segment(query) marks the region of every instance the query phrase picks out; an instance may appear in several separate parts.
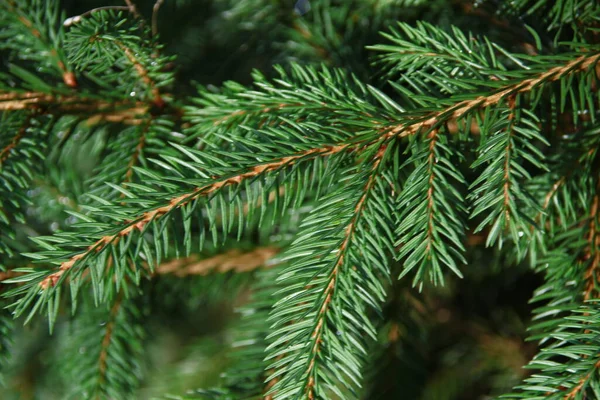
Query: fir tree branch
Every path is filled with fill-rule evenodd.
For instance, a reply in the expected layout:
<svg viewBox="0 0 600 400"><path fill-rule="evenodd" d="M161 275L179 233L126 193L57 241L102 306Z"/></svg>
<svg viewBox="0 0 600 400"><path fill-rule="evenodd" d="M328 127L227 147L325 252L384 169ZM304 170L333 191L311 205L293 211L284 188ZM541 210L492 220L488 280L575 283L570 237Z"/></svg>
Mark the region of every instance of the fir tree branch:
<svg viewBox="0 0 600 400"><path fill-rule="evenodd" d="M350 389L359 384L362 355L366 353L365 334L373 337L374 331L365 314L367 306L377 309L383 295L383 289L378 279L384 279L388 272L384 254L393 250L388 210L389 204L382 203L381 196L389 190L388 176L382 177L383 164L390 153L391 144L378 142L361 158L362 163L356 168L358 176L345 171L348 182L343 188L324 197L303 223L298 237L281 259L291 264L282 271L280 279L282 287L270 318L273 322L270 338L272 342L268 348L269 372L267 398L281 399L290 397L312 399L323 397L328 388L339 393L340 385ZM349 350L355 347L359 349L359 354ZM334 220L330 215L338 215Z"/></svg>
<svg viewBox="0 0 600 400"><path fill-rule="evenodd" d="M188 257L175 259L161 264L156 267L154 275L173 275L180 278L191 276L203 276L213 273L226 273L231 271L237 273L242 273L252 271L265 265L265 263L279 252L278 248L271 246L265 246L256 248L246 252L235 249L207 258L201 258L197 255Z"/></svg>
<svg viewBox="0 0 600 400"><path fill-rule="evenodd" d="M140 131L138 143L128 163L124 177L124 179L121 186L126 186L127 183L132 181L134 170L134 168L139 161L142 152L146 143L146 137L149 129L152 122L153 118L148 118L144 125ZM126 195L122 192L121 195L123 197Z"/></svg>
<svg viewBox="0 0 600 400"><path fill-rule="evenodd" d="M160 109L164 107L165 103L160 93L159 89L154 81L149 75L148 71L146 69L133 53L131 49L126 46L123 42L119 41L113 42L122 50L126 57L133 66L142 82L148 87L152 96L152 103Z"/></svg>
<svg viewBox="0 0 600 400"><path fill-rule="evenodd" d="M137 97L151 104L159 110L164 110L168 97L159 89L170 84L173 80L173 72L165 71L166 67L174 58L160 55L161 45L153 39L142 19L138 24L110 10L101 10L80 21L68 33L66 43L68 58L75 68L98 85L101 93L111 96L128 97ZM141 35L141 40L134 40ZM114 22L105 23L107 19Z"/></svg>
<svg viewBox="0 0 600 400"><path fill-rule="evenodd" d="M315 381L315 376L313 372L317 359L317 355L320 350L326 317L333 297L340 269L344 267L346 254L351 244L352 239L359 220L363 212L368 197L375 183L377 176L379 167L386 151L387 145L382 144L377 151L372 161L372 172L370 173L362 194L355 206L352 217L348 224L345 226L343 240L337 251L337 258L333 268L329 275L325 289L321 296L320 304L315 322L315 326L310 336L313 342L310 352L309 359L309 363L305 373L307 377L307 381L303 391L309 400L313 400L315 397L314 391Z"/></svg>
<svg viewBox="0 0 600 400"><path fill-rule="evenodd" d="M564 396L564 400L572 400L576 399L579 395L585 391L585 387L589 382L592 378L592 375L600 369L600 357L593 366L590 372L581 378L575 387L574 387Z"/></svg>
<svg viewBox="0 0 600 400"><path fill-rule="evenodd" d="M600 276L600 234L596 231L599 224L599 215L598 211L600 199L600 179L596 188L596 193L593 198L593 202L590 209L588 234L586 239L588 243L584 252L583 261L589 263L584 275L584 291L583 298L584 302L589 300L598 298L600 291L597 286ZM596 292L595 296L592 295Z"/></svg>
<svg viewBox="0 0 600 400"><path fill-rule="evenodd" d="M215 178L213 183L197 188L192 192L171 198L166 205L154 209L127 223L126 227L122 228L115 234L104 236L90 246L88 250L77 254L61 264L57 271L49 275L38 284L44 289L55 286L62 275L73 267L77 262L94 253L98 253L117 241L129 235L136 230L143 231L148 224L168 213L187 204L200 197L206 197L227 186L238 185L245 181L256 177L262 174L293 165L297 161L309 158L327 156L351 149L349 145L337 145L303 151L297 154L284 157L270 163L257 165L249 170L236 175Z"/></svg>
<svg viewBox="0 0 600 400"><path fill-rule="evenodd" d="M128 6L105 6L101 7L98 7L87 11L79 15L72 17L67 18L63 23L63 27L69 27L81 21L81 19L86 17L96 12L112 10L117 11L129 11L132 9Z"/></svg>
<svg viewBox="0 0 600 400"><path fill-rule="evenodd" d="M100 345L100 349L98 367L98 381L97 386L102 387L106 382L106 373L107 365L108 349L111 344L112 336L117 315L119 313L123 299L123 293L119 292L110 310L108 318L104 326L104 330L105 332Z"/></svg>
<svg viewBox="0 0 600 400"><path fill-rule="evenodd" d="M144 324L144 313L138 306L139 296L124 293L124 288L115 296L109 306L96 306L87 302L81 307L79 315L71 321L68 332L63 332L61 353L76 353L78 357L66 357L64 365L60 365L60 370L66 375L70 398L98 399L115 398L128 398L133 394L142 378L142 364L145 354L143 345L146 334Z"/></svg>
<svg viewBox="0 0 600 400"><path fill-rule="evenodd" d="M142 120L138 117L148 114L149 109L148 105L142 102L122 101L110 102L92 97L77 95L51 94L40 92L12 92L0 91L0 111L14 111L26 109L35 110L42 114L46 113L60 115L67 115L71 114L82 115L88 114L91 123L102 121L131 124L136 125L140 124Z"/></svg>
<svg viewBox="0 0 600 400"><path fill-rule="evenodd" d="M554 66L547 70L536 73L534 77L529 77L499 88L489 95L480 95L472 99L459 101L444 108L416 118L416 121L410 121L391 126L381 127L382 135L389 137L405 137L413 135L421 131L430 131L448 119L457 120L474 111L497 105L508 97L530 92L546 84L558 81L570 75L585 72L597 64L600 57L599 52L581 55L561 66Z"/></svg>
<svg viewBox="0 0 600 400"><path fill-rule="evenodd" d="M45 137L52 124L52 120L38 117L35 113L16 112L11 114L3 113L0 118L0 147L2 151L0 155L0 270L4 270L4 263L8 261L13 265L15 254L11 244L14 243L15 222L24 222L23 207L31 201L26 192L30 187L32 180L40 166L40 161L44 159Z"/></svg>
<svg viewBox="0 0 600 400"><path fill-rule="evenodd" d="M524 380L522 384L516 387L514 392L499 397L503 399L518 399L539 400L543 399L558 400L567 400L593 398L597 392L598 388L597 377L600 370L600 362L597 351L599 339L598 331L599 321L597 302L593 301L574 310L566 317L556 331L549 334L550 343L544 346L526 368L540 370L540 373L534 374Z"/></svg>
<svg viewBox="0 0 600 400"><path fill-rule="evenodd" d="M423 283L424 277L428 274L433 284L443 283L444 279L440 264L444 264L456 274L462 276L455 261L466 262L463 256L465 249L461 241L464 236L464 225L462 221L465 210L463 205L464 201L457 188L450 186L455 182L462 186L467 182L449 158L450 152L447 146L447 138L441 135L439 129L432 129L421 143L418 137L414 145L413 154L404 164L415 164L415 168L408 177L399 196L397 208L398 214L397 240L396 245L401 246L397 258L404 259L404 268L399 277L404 276L414 268L419 266L413 281L414 285Z"/></svg>
<svg viewBox="0 0 600 400"><path fill-rule="evenodd" d="M508 117L509 124L506 129L507 135L504 165L504 172L503 177L504 181L503 190L503 209L505 216L505 223L510 223L511 217L511 187L513 184L511 174L511 152L513 149L513 144L512 137L515 133L513 124L515 123L515 115L516 99L513 97L509 97L507 101L509 112Z"/></svg>
<svg viewBox="0 0 600 400"><path fill-rule="evenodd" d="M11 151L17 147L22 139L26 135L27 129L29 129L31 125L31 121L34 116L30 113L15 134L11 141L0 150L0 172L2 171L2 167L4 163L8 158L11 154Z"/></svg>
<svg viewBox="0 0 600 400"><path fill-rule="evenodd" d="M63 59L59 54L57 50L49 40L46 35L35 27L41 25L38 20L35 23L27 16L27 14L15 0L6 0L5 4L8 11L16 16L16 20L19 21L32 38L40 42L41 45L47 49L47 57L51 60L55 67L59 70L62 75L63 82L69 87L74 88L78 86L76 77L73 71L70 70ZM29 5L29 7L36 7L33 5Z"/></svg>

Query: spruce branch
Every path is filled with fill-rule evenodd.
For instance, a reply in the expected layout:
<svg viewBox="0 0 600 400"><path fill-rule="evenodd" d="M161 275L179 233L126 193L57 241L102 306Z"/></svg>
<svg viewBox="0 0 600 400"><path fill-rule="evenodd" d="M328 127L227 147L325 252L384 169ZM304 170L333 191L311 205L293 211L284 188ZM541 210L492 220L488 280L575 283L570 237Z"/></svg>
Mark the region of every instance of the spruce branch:
<svg viewBox="0 0 600 400"><path fill-rule="evenodd" d="M2 114L0 121L0 187L0 254L0 269L5 270L4 264L14 256L14 251L12 244L14 240L14 223L24 221L23 208L30 202L25 192L30 186L32 180L40 166L39 161L43 159L44 141L46 131L53 122L42 119L38 120L34 114L19 112L10 115ZM16 190L16 195L12 194Z"/></svg>
<svg viewBox="0 0 600 400"><path fill-rule="evenodd" d="M270 81L257 71L253 73L254 87L245 87L233 82L226 82L223 88L218 94L200 87L200 98L194 99L195 107L186 107L186 116L193 125L192 132L196 132L189 140L198 137L204 144L218 139L226 133L230 135L247 127L262 129L269 127L276 128L285 124L311 122L333 126L348 125L361 130L365 128L364 122L367 118L374 123L393 120L393 114L403 109L376 89L361 82L354 76L338 69L303 67L293 63L289 72L280 67L276 67L278 78ZM379 104L385 108L380 109Z"/></svg>
<svg viewBox="0 0 600 400"><path fill-rule="evenodd" d="M153 106L158 111L164 111L167 102L171 102L171 96L161 93L161 89L173 83L173 73L164 70L174 57L160 55L161 45L153 39L145 24L140 24L123 17L122 13L111 10L99 10L82 19L70 29L66 36L66 50L69 61L92 83L99 88L101 93L111 97L124 98L137 98ZM114 21L108 25L105 20ZM107 58L112 63L106 63Z"/></svg>
<svg viewBox="0 0 600 400"><path fill-rule="evenodd" d="M597 64L600 57L600 53L591 53L580 55L573 59L569 59L565 64L556 66L554 62L545 66L549 69L536 71L532 68L523 72L524 78L509 84L501 86L491 94L474 96L470 99L455 102L439 110L415 116L414 120L384 127L382 129L386 137L404 137L413 135L419 131L428 131L439 126L447 120L455 121L465 117L470 113L484 109L498 104L510 97L531 92L540 89L545 85L564 79L573 74L586 73L593 69ZM453 98L442 102L446 103Z"/></svg>
<svg viewBox="0 0 600 400"><path fill-rule="evenodd" d="M164 107L164 101L161 96L160 92L154 80L150 77L149 73L137 57L133 54L132 50L123 43L119 41L115 41L115 43L123 52L128 60L133 66L138 75L140 80L146 85L152 96L152 103L156 106L160 108Z"/></svg>
<svg viewBox="0 0 600 400"><path fill-rule="evenodd" d="M101 121L138 125L142 123L141 117L149 112L149 106L141 102L125 101L109 102L93 96L57 94L38 92L12 92L0 91L0 111L8 111L31 110L39 114L87 116L90 124L97 123Z"/></svg>
<svg viewBox="0 0 600 400"><path fill-rule="evenodd" d="M299 237L281 259L290 263L281 273L280 281L283 286L270 318L273 322L267 359L271 362L267 396L280 400L289 396L312 399L322 397L328 389L341 395L339 384L352 391L359 385L361 360L365 353L364 334L373 337L373 328L360 310L373 307L377 309L383 295L380 280L388 275L384 253L390 254L393 247L388 215L384 211L390 207L379 200L389 188L380 174L390 149L386 143L374 144L362 163L351 176L345 188L327 195L303 223ZM385 232L390 235L375 237L375 232ZM349 348L357 348L361 353L352 353ZM325 215L338 215L332 220Z"/></svg>
<svg viewBox="0 0 600 400"><path fill-rule="evenodd" d="M344 229L344 237L342 242L337 251L337 258L333 268L329 275L325 289L321 296L321 300L316 321L316 325L310 336L313 342L309 357L309 363L306 369L306 374L308 378L305 389L308 399L314 399L317 374L313 373L323 338L327 313L332 301L340 269L344 266L344 260L347 250L351 244L352 238L364 209L366 201L373 187L377 178L377 172L384 156L387 145L381 145L376 154L372 162L372 171L369 176L364 188L363 193L354 208L353 216Z"/></svg>
<svg viewBox="0 0 600 400"><path fill-rule="evenodd" d="M349 149L348 144L330 147L318 148L300 152L299 154L287 156L270 163L258 165L250 170L236 175L216 178L213 183L195 189L191 192L171 198L166 205L148 211L139 217L127 222L127 226L120 229L114 234L104 236L90 246L88 250L71 257L68 261L62 262L57 272L52 273L40 282L40 286L44 289L55 285L65 272L69 270L78 262L91 254L100 252L131 234L135 230L143 232L148 224L201 197L208 197L225 187L232 185L239 185L245 181L255 178L259 175L280 169L291 165L298 160L304 160L319 156L329 156Z"/></svg>
<svg viewBox="0 0 600 400"><path fill-rule="evenodd" d="M597 20L598 16L598 8L595 3L584 0L559 0L551 2L546 2L542 0L518 0L511 2L503 2L500 7L501 12L525 16L531 16L538 15L542 16L543 21L547 30L550 31L564 29L569 26L574 27L576 34L581 33L587 27L592 27Z"/></svg>
<svg viewBox="0 0 600 400"><path fill-rule="evenodd" d="M467 323L454 316L460 311L447 305L472 290L472 282L522 273L523 241L527 244L533 269L545 279L531 301L536 303L532 338L543 347L529 366L542 372L527 378L508 398L600 398L597 296L600 267L598 156L598 9L578 0L515 0L520 15L547 11L538 18L555 38L554 43L519 19L516 28L535 42L525 54L513 54L514 43L477 24L460 14L461 4L447 11L442 3L426 8L422 0L355 0L342 4L325 0L298 3L293 9L269 0L224 1L207 8L207 19L193 32L201 47L191 52L187 32L175 37L165 24L166 49L181 52L182 73L174 75L172 58L158 41L158 11L164 1L155 1L150 24L143 21L133 2L94 9L60 26L57 2L10 0L0 7L0 40L0 49L6 57L0 85L0 279L10 286L0 294L13 302L5 308L26 322L43 313L66 341L57 364L65 367L74 397L120 398L133 396L141 383L148 311L195 314L200 303L249 300L235 324L231 367L221 377L221 388L190 393L188 398L349 399L370 396L383 375L367 376L379 350L406 364L395 375L412 381L407 369L427 365L430 352L439 350L438 328ZM344 69L292 64L276 68L273 79L255 71L251 86L226 81L219 89L209 83L206 65L219 58L224 23L241 26L227 37L245 45L233 52L226 46L227 60L249 59L239 70L291 55L307 64L313 58L344 65ZM396 302L406 292L389 279L413 273L413 286L453 281L427 309L418 301ZM473 365L499 354L493 350L483 356L463 357L468 367L445 374L442 368L411 383L425 383L424 397L449 380L472 383L476 375L460 380ZM380 52L371 70L360 59L377 30L399 19L428 18L431 23L401 24L385 35L389 43L368 48ZM75 197L77 210L51 203L50 184ZM497 271L459 267L460 263L489 264L482 242L495 248ZM508 344L479 329L470 342L479 353L491 341L500 348ZM181 100L184 85L172 85L176 77L207 82L196 94ZM356 76L384 76L390 80L388 87L372 87ZM408 358L407 343L421 343L422 359ZM489 315L487 290L481 290L481 312ZM70 303L74 317L58 316L64 303ZM188 2L179 2L168 13L187 12ZM0 367L5 368L5 349L0 342ZM9 329L5 314L0 316L0 330ZM377 317L387 318L380 333ZM34 259L33 265L21 261L20 255ZM417 392L402 386L402 396ZM514 28L510 17L502 28ZM502 266L518 263L512 272ZM467 23L474 34L461 30Z"/></svg>
<svg viewBox="0 0 600 400"><path fill-rule="evenodd" d="M452 27L450 33L444 30L427 23L420 22L414 27L405 23L398 23L399 31L393 27L390 33L382 33L384 37L394 44L388 45L375 45L368 48L382 53L377 59L377 64L384 64L387 70L386 77L390 79L401 75L399 82L414 83L413 77L424 80L429 79L430 83L439 86L441 92L451 94L459 93L476 87L475 82L491 79L495 81L508 79L507 69L499 55L523 67L523 61L484 37L478 38L464 33L456 27ZM458 86L452 86L456 82Z"/></svg>
<svg viewBox="0 0 600 400"><path fill-rule="evenodd" d="M566 317L558 330L550 334L551 341L539 353L527 367L541 371L528 378L516 388L515 392L501 396L502 399L557 399L570 400L584 398L591 396L596 397L599 389L597 381L600 363L596 349L598 348L598 311L595 301L575 309L570 315Z"/></svg>
<svg viewBox="0 0 600 400"><path fill-rule="evenodd" d="M275 256L280 250L273 246L262 246L245 252L237 249L233 249L211 257L205 258L201 258L197 255L176 259L162 263L155 268L155 275L173 275L180 278L191 276L203 276L213 273L224 273L231 272L240 273L249 272L261 267L265 266L267 261Z"/></svg>
<svg viewBox="0 0 600 400"><path fill-rule="evenodd" d="M401 246L396 258L404 260L404 268L399 277L403 277L413 269L417 268L412 285L422 284L426 275L435 284L444 282L440 263L449 268L458 276L462 276L455 261L466 263L463 254L465 249L461 241L465 231L463 222L465 210L463 197L452 182L456 182L460 185L465 185L466 181L449 158L450 152L447 138L438 130L434 129L425 135L419 134L412 148L413 155L404 164L414 164L415 167L406 180L405 185L399 196L397 208L399 217L396 232L397 246Z"/></svg>
<svg viewBox="0 0 600 400"><path fill-rule="evenodd" d="M21 49L19 45L20 40L28 45L23 47L39 48L43 50L44 55L29 55L44 65L48 62L55 70L59 72L65 85L75 89L78 85L74 72L69 68L61 48L62 31L57 32L53 30L58 18L59 12L56 2L48 3L44 1L36 0L26 3L13 0L8 0L0 7L0 37L7 38L12 36L18 38L13 42L9 39L1 48L8 48L18 53ZM42 31L37 27L48 27L48 31ZM24 33L28 38L18 39ZM27 59L28 54L22 56ZM36 45L30 45L33 41Z"/></svg>
<svg viewBox="0 0 600 400"><path fill-rule="evenodd" d="M595 317L597 313L595 302L599 293L597 288L598 248L598 181L594 178L594 186L583 188L587 190L594 188L584 226L576 216L574 222L562 235L557 235L551 243L552 247L539 262L546 271L546 282L534 295L533 302L545 301L545 305L534 310L536 320L540 320L531 329L536 333L531 339L540 339L545 346L530 364L530 368L542 370L543 375L534 375L526 380L522 386L517 387L520 391L505 397L510 398L538 398L540 388L545 389L544 397L570 399L585 397L589 390L595 391L596 381L594 377L600 364L596 358L595 343L597 333ZM590 353L586 351L578 353L582 349L591 349ZM564 355L568 355L566 361L560 359ZM586 238L583 245L581 238Z"/></svg>
<svg viewBox="0 0 600 400"><path fill-rule="evenodd" d="M224 167L223 162L215 163L211 175L200 171L215 161L209 154L179 147L178 156L165 158L174 167L201 174L204 178L189 179L180 174L179 185L192 186L196 181L195 189L183 194L174 195L178 190L170 184L160 183L161 192L155 193L152 197L158 200L136 199L131 193L127 193L126 205L116 219L112 203L96 198L103 208L89 207L98 216L106 216L109 209L113 223L109 224L82 214L76 216L86 222L81 226L89 228L85 235L87 244L82 243L81 236L75 241L71 238L73 233L58 233L55 238L36 239L47 251L45 255L31 255L38 259L43 259L59 264L57 270L44 272L41 280L38 271L19 280L27 283L11 290L12 295L25 294L15 305L18 313L24 312L31 304L33 313L50 299L60 295L60 291L53 288L74 272L69 284L76 289L81 283L82 273L86 271L85 263L93 265L91 276L101 280L110 279L103 271L107 257L112 251L115 270L120 277L129 267L125 267L125 259L142 251L149 264L154 267L154 261L159 261L163 250L162 246L152 250L142 236L149 230L154 233L155 240L160 237L166 238L165 223L171 220L171 214L176 210L182 210L184 218L184 232L183 241L189 250L190 236L190 214L201 202L207 201L208 220L215 242L218 235L215 214L218 209L212 206L231 208L224 196L229 196L233 202L240 193L236 187L243 188L253 205L257 198L254 193L261 190L262 184L248 186L260 179L264 179L272 173L285 179L306 179L310 177L297 174L295 166L305 162L357 150L348 144L332 145L318 141L311 147L306 143L299 147L306 149L292 154L270 155L272 161L256 164L257 152L247 152L248 159L244 163L239 152L234 158L237 164L250 165L240 171L238 167L230 166ZM145 211L136 216L132 215L128 205L137 203ZM226 233L232 228L232 218L220 222ZM258 138L253 146L262 151L266 142ZM136 188L144 193L153 192L153 190L136 183ZM139 171L155 180L157 176L146 170ZM181 161L188 157L198 165L194 168L189 162ZM235 202L241 214L245 205L241 202ZM101 289L94 280L94 292ZM40 287L45 290L38 296ZM134 280L141 278L138 274ZM101 285L109 284L108 280ZM292 150L298 147L290 146Z"/></svg>
<svg viewBox="0 0 600 400"><path fill-rule="evenodd" d="M541 199L541 209L535 213L534 222L530 227L529 242L529 253L531 265L538 265L538 256L544 257L548 250L547 246L553 242L549 238L553 238L570 229L572 224L577 224L582 215L593 202L592 197L583 178L586 174L591 174L598 147L595 133L597 128L583 130L572 137L566 136L567 140L559 142L559 146L569 148L569 154L549 159L549 167L551 172L538 176L528 184L527 190L535 197ZM579 193L578 197L573 195Z"/></svg>
<svg viewBox="0 0 600 400"><path fill-rule="evenodd" d="M472 217L482 214L487 216L475 230L479 231L488 224L492 226L486 243L491 246L499 237L500 232L506 228L510 231L514 241L517 242L527 226L534 223L531 216L527 215L528 210L540 211L539 207L524 186L524 182L532 177L530 173L522 167L524 159L535 168L544 170L543 155L532 143L537 142L547 144L537 129L535 116L517 107L516 98L508 98L507 110L496 115L489 112L482 130L492 133L480 143L479 157L472 166L474 168L488 164L477 180L470 185L473 189L470 196L474 199ZM502 174L492 172L501 170Z"/></svg>
<svg viewBox="0 0 600 400"><path fill-rule="evenodd" d="M141 364L144 358L144 340L147 335L143 322L144 312L137 303L140 296L125 295L121 290L107 308L103 305L97 308L92 304L85 304L80 310L80 315L72 321L69 332L63 332L64 337L61 350L66 353L77 352L79 357L70 357L71 361L60 367L68 381L71 397L90 399L129 397L137 387L142 377L142 369Z"/></svg>
<svg viewBox="0 0 600 400"><path fill-rule="evenodd" d="M0 169L7 160L11 154L11 153L15 155L16 151L14 151L26 134L27 130L31 127L30 126L33 115L29 114L25 120L12 138L9 143L4 145L4 146L0 152Z"/></svg>
<svg viewBox="0 0 600 400"><path fill-rule="evenodd" d="M598 210L600 199L600 180L596 188L596 193L593 198L593 202L590 208L588 233L586 239L588 243L584 253L584 262L589 263L584 275L584 289L583 300L586 301L593 299L598 298L600 294L598 287L600 268L600 235L597 230L600 223Z"/></svg>
<svg viewBox="0 0 600 400"><path fill-rule="evenodd" d="M568 62L562 66L555 66L544 72L539 72L534 76L506 86L488 97L479 96L474 99L460 101L442 110L425 114L424 118L409 117L407 122L383 128L378 138L369 132L346 143L317 147L279 158L269 163L259 164L248 169L215 178L213 182L199 186L192 191L173 197L165 204L144 212L137 216L129 216L122 219L126 226L117 228L107 228L111 233L103 234L83 251L79 250L76 254L61 262L57 271L50 273L39 283L43 289L55 286L65 273L85 258L98 256L109 248L114 248L121 239L126 238L133 232L145 232L145 228L177 209L183 208L201 197L211 196L223 188L243 183L247 180L251 180L263 174L275 171L283 167L290 166L300 160L333 155L342 152L360 150L364 144L379 140L388 141L396 137L403 137L417 133L421 129L427 130L439 126L445 119L462 117L472 110L493 105L512 93L518 93L533 90L542 85L559 79L573 73L587 71L600 56L596 54L586 54ZM386 99L378 97L382 102ZM28 301L33 301L31 295Z"/></svg>

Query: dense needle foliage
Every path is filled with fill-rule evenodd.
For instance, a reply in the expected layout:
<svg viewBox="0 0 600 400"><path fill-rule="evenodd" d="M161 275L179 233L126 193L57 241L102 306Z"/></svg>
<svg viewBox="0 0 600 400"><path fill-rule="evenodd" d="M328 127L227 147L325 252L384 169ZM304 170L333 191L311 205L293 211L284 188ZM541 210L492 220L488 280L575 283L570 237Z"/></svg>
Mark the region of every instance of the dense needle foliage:
<svg viewBox="0 0 600 400"><path fill-rule="evenodd" d="M0 3L0 270L1 279L0 366L5 398L334 399L458 399L498 397L508 399L600 399L600 163L600 98L600 6L593 0L430 1L408 0L317 0L283 1L257 0L81 2L33 0L5 0Z"/></svg>

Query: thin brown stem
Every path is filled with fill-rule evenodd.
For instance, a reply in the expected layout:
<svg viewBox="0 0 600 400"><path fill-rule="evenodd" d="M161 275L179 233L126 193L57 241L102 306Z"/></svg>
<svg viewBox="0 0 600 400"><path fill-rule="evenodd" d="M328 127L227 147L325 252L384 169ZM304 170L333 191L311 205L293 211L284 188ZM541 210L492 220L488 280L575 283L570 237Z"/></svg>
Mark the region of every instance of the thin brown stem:
<svg viewBox="0 0 600 400"><path fill-rule="evenodd" d="M155 4L153 6L153 10L151 23L152 27L152 35L155 36L158 34L158 13L160 8L164 2L164 0L156 0Z"/></svg>
<svg viewBox="0 0 600 400"><path fill-rule="evenodd" d="M508 125L507 129L508 133L507 144L505 150L504 173L504 177L503 194L504 200L503 204L505 216L505 226L510 223L511 213L510 205L511 195L510 191L512 183L511 176L511 168L510 164L511 158L511 152L513 148L512 141L512 137L514 133L513 125L515 124L515 114L516 100L514 96L508 98L508 105L510 112L508 119Z"/></svg>
<svg viewBox="0 0 600 400"><path fill-rule="evenodd" d="M600 241L600 236L597 231L599 211L600 195L597 193L594 197L590 211L589 226L587 237L588 244L586 248L584 258L591 261L585 272L584 279L585 277L584 302L598 296L598 290L595 284L599 281L600 253L599 249ZM595 296L592 294L596 292Z"/></svg>
<svg viewBox="0 0 600 400"><path fill-rule="evenodd" d="M138 143L130 160L127 167L122 186L132 181L134 168L138 162L141 155L146 142L146 134L152 122L152 118L148 118L144 127L140 131L140 135Z"/></svg>
<svg viewBox="0 0 600 400"><path fill-rule="evenodd" d="M129 10L136 18L140 19L142 18L135 5L131 0L124 0Z"/></svg>
<svg viewBox="0 0 600 400"><path fill-rule="evenodd" d="M149 106L141 102L121 101L111 102L83 96L51 94L39 92L0 92L0 111L34 110L41 113L60 114L89 114L88 123L91 125L95 123L103 121L139 125L142 121L139 116L147 115L149 111Z"/></svg>
<svg viewBox="0 0 600 400"><path fill-rule="evenodd" d="M106 376L108 352L113 334L118 314L121 308L123 297L123 293L120 291L111 308L105 327L105 333L102 339L99 357L99 365L98 386L102 387L106 380Z"/></svg>
<svg viewBox="0 0 600 400"><path fill-rule="evenodd" d="M154 275L171 275L181 278L189 276L203 276L213 273L226 273L230 272L241 273L253 271L260 267L265 266L266 262L279 252L278 248L270 246L256 248L249 251L242 251L238 249L233 249L221 254L206 258L201 259L198 255L176 259L163 263L156 267Z"/></svg>
<svg viewBox="0 0 600 400"><path fill-rule="evenodd" d="M437 141L438 130L432 130L429 135L430 141L429 145L428 166L428 173L429 175L427 197L427 215L428 221L426 254L429 254L434 240L433 236L434 232L434 221L435 217L434 206L434 186L435 174L433 170L435 163L436 163L435 148Z"/></svg>

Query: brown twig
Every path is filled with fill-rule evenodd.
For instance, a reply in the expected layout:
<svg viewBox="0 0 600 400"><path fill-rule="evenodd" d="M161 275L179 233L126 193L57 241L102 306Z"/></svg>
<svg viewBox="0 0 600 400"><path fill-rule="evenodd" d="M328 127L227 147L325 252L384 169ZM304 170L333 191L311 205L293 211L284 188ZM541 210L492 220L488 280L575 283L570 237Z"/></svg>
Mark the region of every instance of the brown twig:
<svg viewBox="0 0 600 400"><path fill-rule="evenodd" d="M138 143L130 160L127 167L124 179L122 183L122 186L132 181L134 167L138 162L141 155L146 142L146 134L152 122L152 118L148 118L144 127L141 129ZM124 194L121 195L124 196Z"/></svg>
<svg viewBox="0 0 600 400"><path fill-rule="evenodd" d="M434 184L435 174L433 171L434 164L436 163L435 148L437 140L438 130L433 130L428 134L430 141L429 145L428 166L428 173L429 175L427 197L427 215L428 225L426 237L427 237L426 253L429 254L432 244L434 241L433 235L434 227L434 219L435 215L434 210Z"/></svg>
<svg viewBox="0 0 600 400"><path fill-rule="evenodd" d="M142 121L139 117L148 114L149 107L142 102L122 101L111 102L75 95L69 95L51 94L39 92L0 92L0 111L12 111L28 109L44 113L69 114L90 114L88 121L90 125L103 121L139 125Z"/></svg>
<svg viewBox="0 0 600 400"><path fill-rule="evenodd" d="M164 0L156 0L155 4L153 5L153 9L151 21L152 29L152 35L155 36L158 34L158 12L160 8L164 2Z"/></svg>
<svg viewBox="0 0 600 400"><path fill-rule="evenodd" d="M587 237L588 244L585 253L584 260L591 260L589 265L585 272L584 278L586 282L584 292L584 301L590 300L594 291L598 291L595 284L599 281L600 253L599 249L600 241L600 236L597 231L599 202L600 200L598 192L594 197L590 211L590 219Z"/></svg>
<svg viewBox="0 0 600 400"><path fill-rule="evenodd" d="M111 342L112 337L114 332L114 328L119 311L120 311L123 298L123 292L120 291L112 306L109 315L108 320L105 326L105 332L101 344L101 348L99 356L99 372L98 379L99 387L103 385L106 379L106 375L108 352Z"/></svg>
<svg viewBox="0 0 600 400"><path fill-rule="evenodd" d="M134 16L135 17L139 19L142 19L142 17L140 13L138 12L136 7L134 3L130 0L124 0L129 10Z"/></svg>
<svg viewBox="0 0 600 400"><path fill-rule="evenodd" d="M222 254L216 255L208 258L200 259L198 255L181 258L160 264L155 270L154 275L173 275L179 278L190 276L203 276L213 273L222 273L233 272L240 273L249 272L266 265L264 264L279 252L278 248L271 246L254 248L249 251L242 251L238 249L230 250Z"/></svg>
<svg viewBox="0 0 600 400"><path fill-rule="evenodd" d="M514 96L510 96L508 99L508 105L510 112L508 118L508 128L507 126L508 136L505 152L504 173L504 183L503 188L504 196L504 203L503 203L505 215L505 220L504 222L505 226L509 223L511 215L510 210L510 202L511 198L510 189L512 183L510 174L511 168L510 166L512 146L512 142L511 138L514 133L513 125L515 124L515 114L516 100Z"/></svg>

